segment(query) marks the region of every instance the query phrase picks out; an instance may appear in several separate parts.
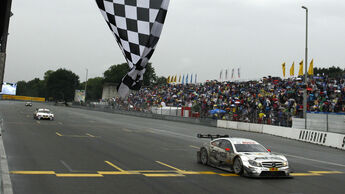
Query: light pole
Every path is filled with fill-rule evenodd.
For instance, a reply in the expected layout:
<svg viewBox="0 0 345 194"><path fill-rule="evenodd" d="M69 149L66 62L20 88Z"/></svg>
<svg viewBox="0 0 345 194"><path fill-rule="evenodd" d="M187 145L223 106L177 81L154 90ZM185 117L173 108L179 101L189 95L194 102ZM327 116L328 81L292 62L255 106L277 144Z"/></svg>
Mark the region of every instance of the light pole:
<svg viewBox="0 0 345 194"><path fill-rule="evenodd" d="M87 92L86 94L87 90L88 74L88 70L86 67L86 77L85 86L84 95L85 93L84 101L86 104L86 96Z"/></svg>
<svg viewBox="0 0 345 194"><path fill-rule="evenodd" d="M305 86L303 98L303 114L305 121L305 129L307 129L307 112L306 114L307 108L307 83L308 79L307 74L308 54L308 8L304 6L301 7L306 10L306 36L305 53Z"/></svg>

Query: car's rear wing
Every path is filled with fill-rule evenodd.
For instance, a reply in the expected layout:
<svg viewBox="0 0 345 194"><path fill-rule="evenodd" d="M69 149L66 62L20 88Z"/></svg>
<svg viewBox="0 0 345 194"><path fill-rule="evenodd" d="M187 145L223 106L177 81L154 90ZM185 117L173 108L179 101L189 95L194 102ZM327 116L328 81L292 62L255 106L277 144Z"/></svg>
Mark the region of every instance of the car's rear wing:
<svg viewBox="0 0 345 194"><path fill-rule="evenodd" d="M207 138L212 140L218 138L225 138L230 136L228 135L223 135L215 134L217 135L207 134L197 134L197 137L200 138Z"/></svg>

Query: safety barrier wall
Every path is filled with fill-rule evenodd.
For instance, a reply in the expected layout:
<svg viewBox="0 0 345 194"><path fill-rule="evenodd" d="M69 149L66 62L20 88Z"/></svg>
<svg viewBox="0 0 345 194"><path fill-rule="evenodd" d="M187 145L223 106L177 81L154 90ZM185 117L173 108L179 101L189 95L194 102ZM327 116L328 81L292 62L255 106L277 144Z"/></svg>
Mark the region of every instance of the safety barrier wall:
<svg viewBox="0 0 345 194"><path fill-rule="evenodd" d="M217 120L217 127L246 131L268 134L283 137L302 141L326 146L333 147L345 150L345 134L341 134L329 132L319 131L313 130L309 130L294 128L282 127L278 126L258 124L248 123L237 122L231 121Z"/></svg>
<svg viewBox="0 0 345 194"><path fill-rule="evenodd" d="M31 101L44 102L45 100L45 98L35 97L21 96L11 95L7 95L3 94L1 99L4 100L16 100L27 101Z"/></svg>

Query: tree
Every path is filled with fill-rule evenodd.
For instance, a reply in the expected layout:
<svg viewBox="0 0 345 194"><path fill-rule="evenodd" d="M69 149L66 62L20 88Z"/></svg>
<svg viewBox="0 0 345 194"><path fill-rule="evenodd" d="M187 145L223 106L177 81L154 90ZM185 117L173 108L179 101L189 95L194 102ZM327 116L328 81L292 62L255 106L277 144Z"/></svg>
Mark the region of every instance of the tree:
<svg viewBox="0 0 345 194"><path fill-rule="evenodd" d="M121 63L123 64L113 65L110 68L104 72L104 82L107 83L120 83L122 79L130 69L129 68L127 63ZM145 70L143 84L145 86L149 86L153 85L156 82L157 78L155 71L155 69L153 68L151 63L148 63L146 67L146 72Z"/></svg>
<svg viewBox="0 0 345 194"><path fill-rule="evenodd" d="M19 95L24 96L41 97L45 97L45 86L43 80L38 79L40 78L36 78L27 82L23 81L21 81L17 82L17 90L16 94Z"/></svg>
<svg viewBox="0 0 345 194"><path fill-rule="evenodd" d="M18 81L17 83L17 87L16 94L20 96L25 96L27 88L27 83L24 81Z"/></svg>
<svg viewBox="0 0 345 194"><path fill-rule="evenodd" d="M151 86L156 82L157 78L154 67L153 68L151 63L148 63L146 67L146 72L145 70L143 84L145 86Z"/></svg>
<svg viewBox="0 0 345 194"><path fill-rule="evenodd" d="M101 77L94 77L96 78L92 78L88 79L87 88L87 94L86 99L89 100L98 100L102 98L103 86L103 80L105 80ZM79 89L84 90L85 86L85 82L83 82L82 84L81 82Z"/></svg>
<svg viewBox="0 0 345 194"><path fill-rule="evenodd" d="M110 68L104 72L104 82L113 83L120 83L122 79L130 69L127 63L121 63L123 64L113 65Z"/></svg>
<svg viewBox="0 0 345 194"><path fill-rule="evenodd" d="M167 78L163 76L160 77L159 76L154 84L155 85L163 85L167 84Z"/></svg>
<svg viewBox="0 0 345 194"><path fill-rule="evenodd" d="M331 78L338 78L344 76L345 72L345 68L344 70L339 67L331 66L333 67L325 68L314 68L314 75L317 75L318 74L327 76Z"/></svg>
<svg viewBox="0 0 345 194"><path fill-rule="evenodd" d="M60 100L69 101L73 100L75 92L75 91L79 85L79 78L76 74L69 70L63 69L59 69L53 72L51 72L47 79L46 88L48 96L53 98L55 100Z"/></svg>

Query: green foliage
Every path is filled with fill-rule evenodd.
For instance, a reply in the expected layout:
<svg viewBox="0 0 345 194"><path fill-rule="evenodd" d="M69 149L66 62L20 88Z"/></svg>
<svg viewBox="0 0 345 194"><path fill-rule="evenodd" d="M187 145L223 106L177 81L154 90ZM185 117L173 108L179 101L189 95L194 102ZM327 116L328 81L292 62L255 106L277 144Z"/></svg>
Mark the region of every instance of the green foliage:
<svg viewBox="0 0 345 194"><path fill-rule="evenodd" d="M122 79L126 74L129 70L128 64L126 63L121 63L123 64L113 65L109 68L109 69L104 72L104 82L107 83L120 83Z"/></svg>
<svg viewBox="0 0 345 194"><path fill-rule="evenodd" d="M79 77L71 71L61 68L55 71L49 70L45 72L43 80L36 78L28 82L22 81L17 82L17 95L37 97L43 97L48 98L52 100L59 100L70 101L74 99L75 89L85 90L85 82L79 84ZM103 84L108 82L109 83L120 83L122 79L126 74L130 70L127 63L121 63L123 64L113 65L110 68L104 72L104 77L97 77L88 79L87 88L87 94L86 99L94 101L102 98ZM145 70L143 85L148 86L166 84L166 77L157 77L154 68L150 62L146 67L146 72Z"/></svg>
<svg viewBox="0 0 345 194"><path fill-rule="evenodd" d="M86 100L89 101L89 100L93 101L98 100L102 98L103 84L103 80L105 80L101 77L94 77L96 78L92 78L88 79L87 88L87 93ZM81 82L79 89L84 90L85 88L85 82L83 82L82 84Z"/></svg>
<svg viewBox="0 0 345 194"><path fill-rule="evenodd" d="M25 96L40 97L44 97L45 95L45 88L44 81L39 79L40 78L36 78L32 80L27 82L23 81L19 81L17 84L17 95Z"/></svg>
<svg viewBox="0 0 345 194"><path fill-rule="evenodd" d="M157 78L154 67L153 68L151 63L148 63L146 67L146 70L144 74L143 86L151 86L156 82Z"/></svg>
<svg viewBox="0 0 345 194"><path fill-rule="evenodd" d="M130 69L129 68L127 63L121 63L123 64L113 65L110 68L104 72L104 82L107 83L120 83L122 79ZM151 63L148 63L146 67L146 70L144 74L144 78L143 85L145 86L149 86L153 85L156 82L157 78L155 71L155 69L153 68Z"/></svg>
<svg viewBox="0 0 345 194"><path fill-rule="evenodd" d="M324 74L325 75L331 78L336 78L343 77L345 74L345 69L341 69L340 67L331 66L333 67L325 68L314 68L314 75L320 74L320 76Z"/></svg>
<svg viewBox="0 0 345 194"><path fill-rule="evenodd" d="M47 95L55 100L60 100L69 101L73 100L75 92L75 91L79 85L79 76L78 76L71 71L70 70L62 69L61 68L51 73L50 74L47 78L46 87Z"/></svg>
<svg viewBox="0 0 345 194"><path fill-rule="evenodd" d="M163 85L167 83L167 78L163 76L160 77L159 76L154 84L155 85Z"/></svg>

